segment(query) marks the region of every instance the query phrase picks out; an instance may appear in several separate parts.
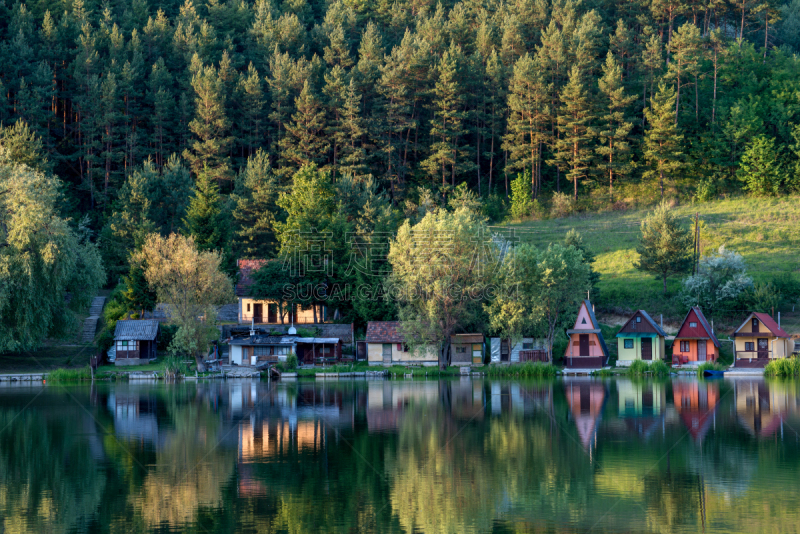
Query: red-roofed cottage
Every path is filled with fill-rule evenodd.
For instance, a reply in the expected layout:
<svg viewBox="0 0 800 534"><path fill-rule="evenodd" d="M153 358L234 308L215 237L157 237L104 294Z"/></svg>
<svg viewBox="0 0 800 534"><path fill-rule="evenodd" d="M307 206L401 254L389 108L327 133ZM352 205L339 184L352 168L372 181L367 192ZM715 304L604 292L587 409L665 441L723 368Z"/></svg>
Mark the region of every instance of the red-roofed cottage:
<svg viewBox="0 0 800 534"><path fill-rule="evenodd" d="M310 324L314 323L314 311L312 307L306 309L295 305L293 310L284 309L282 317L278 302L274 300L252 298L251 289L254 282L253 276L256 271L269 261L281 261L279 260L249 259L239 259L237 263L239 274L239 279L234 290L239 302L239 323L274 324ZM325 306L320 306L317 310L317 319L322 323L325 319Z"/></svg>
<svg viewBox="0 0 800 534"><path fill-rule="evenodd" d="M366 340L367 348L367 358L369 365L387 365L398 364L402 365L413 364L433 366L438 365L438 352L434 346L420 347L414 350L405 343L405 338L399 330L400 323L396 321L372 321L367 324Z"/></svg>
<svg viewBox="0 0 800 534"><path fill-rule="evenodd" d="M720 344L707 320L699 307L692 307L685 318L673 343L673 365L698 365L707 361L716 361L719 356Z"/></svg>
<svg viewBox="0 0 800 534"><path fill-rule="evenodd" d="M767 313L752 312L742 324L734 333L735 349L734 367L765 367L770 359L783 358L791 356L793 349L793 343L789 336Z"/></svg>

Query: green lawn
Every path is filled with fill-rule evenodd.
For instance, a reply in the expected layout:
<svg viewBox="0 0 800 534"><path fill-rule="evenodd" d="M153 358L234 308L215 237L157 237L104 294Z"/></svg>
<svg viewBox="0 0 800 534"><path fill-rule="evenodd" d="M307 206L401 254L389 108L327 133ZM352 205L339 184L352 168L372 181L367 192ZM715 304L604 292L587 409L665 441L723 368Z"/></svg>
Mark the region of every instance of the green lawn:
<svg viewBox="0 0 800 534"><path fill-rule="evenodd" d="M519 242L527 242L546 247L548 243L562 240L567 231L573 228L580 232L586 245L597 257L595 268L601 275L598 298L593 299L603 312L625 313L640 308L647 310L656 320L663 313L667 322L681 321L686 309L673 299L680 289L680 280L676 278L669 279L667 298L663 297L661 283L649 275L638 271L633 267L639 255L635 251L639 239L641 222L650 210L629 210L623 211L573 215L565 218L523 222L494 228L513 231ZM780 273L790 272L799 277L800 213L800 197L793 196L773 199L739 198L692 205L688 203L675 208L677 213L689 227L691 217L698 212L704 225L701 235L702 253L707 254L722 245L741 254L747 263L749 272L755 280L767 280ZM800 324L800 314L786 315L786 325Z"/></svg>
<svg viewBox="0 0 800 534"><path fill-rule="evenodd" d="M56 369L74 369L86 367L89 363L90 358L97 350L91 345L81 346L46 346L32 352L12 353L0 354L0 373L34 373L50 371Z"/></svg>

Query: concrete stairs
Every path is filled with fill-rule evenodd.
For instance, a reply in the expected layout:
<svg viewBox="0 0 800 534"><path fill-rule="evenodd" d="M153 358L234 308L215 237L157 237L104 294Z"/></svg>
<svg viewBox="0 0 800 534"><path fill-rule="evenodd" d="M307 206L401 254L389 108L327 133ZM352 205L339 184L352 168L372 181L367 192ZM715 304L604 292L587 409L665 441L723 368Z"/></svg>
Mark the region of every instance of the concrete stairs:
<svg viewBox="0 0 800 534"><path fill-rule="evenodd" d="M82 329L80 341L83 343L93 343L97 328L97 323L102 313L107 297L99 296L93 298L89 311L89 316L84 321Z"/></svg>

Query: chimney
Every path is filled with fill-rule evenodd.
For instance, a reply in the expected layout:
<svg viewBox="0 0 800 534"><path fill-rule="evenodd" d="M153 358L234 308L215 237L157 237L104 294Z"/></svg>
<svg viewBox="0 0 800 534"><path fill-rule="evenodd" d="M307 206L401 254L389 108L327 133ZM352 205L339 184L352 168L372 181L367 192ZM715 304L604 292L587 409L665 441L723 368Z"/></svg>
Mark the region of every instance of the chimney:
<svg viewBox="0 0 800 534"><path fill-rule="evenodd" d="M660 325L663 331L663 314L660 314Z"/></svg>
<svg viewBox="0 0 800 534"><path fill-rule="evenodd" d="M781 328L781 318L780 311L778 311L777 318L778 327Z"/></svg>

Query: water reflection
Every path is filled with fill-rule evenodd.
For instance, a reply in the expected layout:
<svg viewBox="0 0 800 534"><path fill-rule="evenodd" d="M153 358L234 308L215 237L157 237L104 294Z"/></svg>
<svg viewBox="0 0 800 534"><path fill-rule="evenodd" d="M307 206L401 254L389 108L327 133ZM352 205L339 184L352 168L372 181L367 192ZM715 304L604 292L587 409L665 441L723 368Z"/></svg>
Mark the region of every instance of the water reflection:
<svg viewBox="0 0 800 534"><path fill-rule="evenodd" d="M800 485L800 387L797 382L770 382L759 379L700 381L689 377L665 381L577 379L541 382L474 380L467 377L452 381L379 380L270 383L239 381L171 385L139 383L67 387L31 385L0 388L0 505L3 532L48 532L194 530L206 532L259 531L437 531L460 532L554 530L709 532L794 530L799 519L796 498Z"/></svg>

